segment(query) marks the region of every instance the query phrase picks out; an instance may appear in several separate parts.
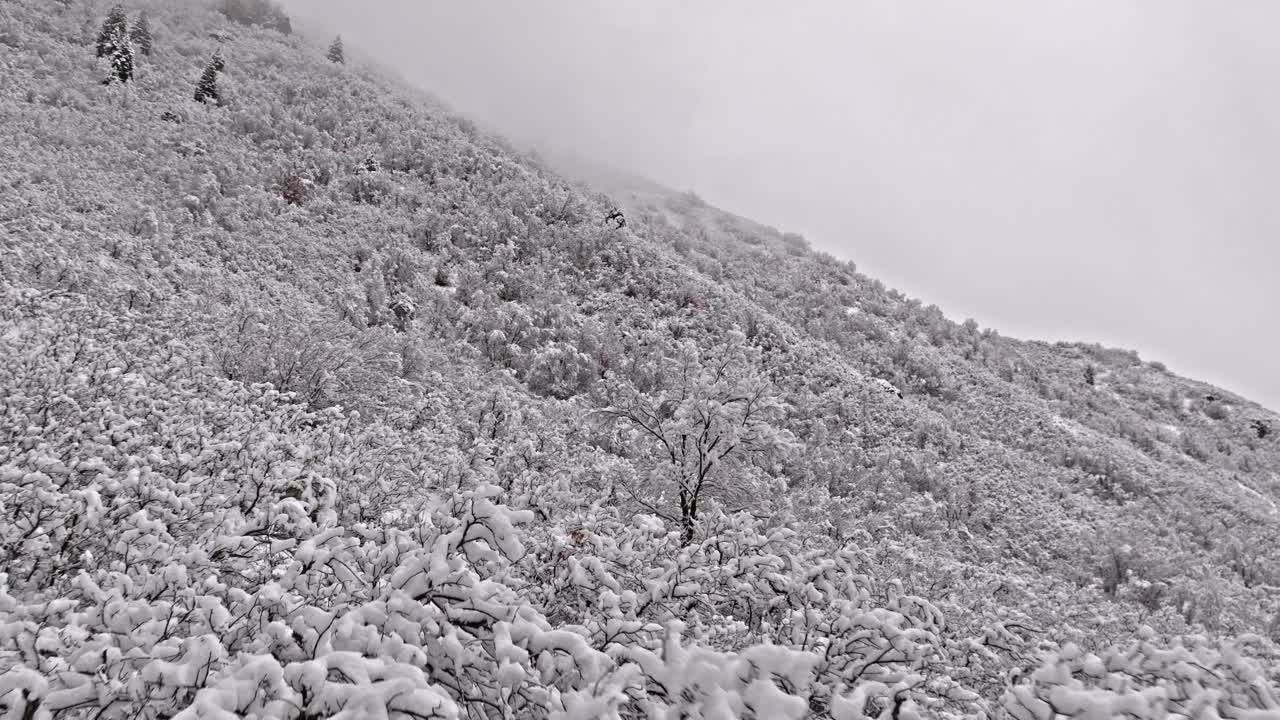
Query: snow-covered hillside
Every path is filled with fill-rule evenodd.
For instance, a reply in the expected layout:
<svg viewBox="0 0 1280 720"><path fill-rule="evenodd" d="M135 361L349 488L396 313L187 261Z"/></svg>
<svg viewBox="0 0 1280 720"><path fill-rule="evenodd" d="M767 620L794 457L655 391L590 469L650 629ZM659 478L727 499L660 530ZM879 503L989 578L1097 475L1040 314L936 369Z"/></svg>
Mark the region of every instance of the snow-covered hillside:
<svg viewBox="0 0 1280 720"><path fill-rule="evenodd" d="M1280 417L1118 349L1022 342L946 318L785 233L719 211L695 197L634 180L575 182L359 62L332 62L331 38L302 38L258 0L140 0L122 8L131 28L147 11L151 52L123 33L101 33L111 7L82 0L6 0L0 7L0 616L0 708L11 718L541 718L1280 717Z"/></svg>

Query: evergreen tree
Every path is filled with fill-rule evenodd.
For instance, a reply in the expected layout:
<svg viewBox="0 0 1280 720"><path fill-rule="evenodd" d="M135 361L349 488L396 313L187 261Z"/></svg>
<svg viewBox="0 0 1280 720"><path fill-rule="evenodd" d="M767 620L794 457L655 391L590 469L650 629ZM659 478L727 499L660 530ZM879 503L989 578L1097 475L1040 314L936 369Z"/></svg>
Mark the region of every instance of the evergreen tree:
<svg viewBox="0 0 1280 720"><path fill-rule="evenodd" d="M126 34L124 28L120 27L112 39L113 49L111 57L112 77L126 84L132 80L134 66L133 47L128 34Z"/></svg>
<svg viewBox="0 0 1280 720"><path fill-rule="evenodd" d="M149 26L149 19L145 9L139 15L130 31L130 38L133 44L143 55L148 56L151 54L152 44L152 38Z"/></svg>
<svg viewBox="0 0 1280 720"><path fill-rule="evenodd" d="M340 35L335 38L328 51L326 59L338 64L345 64L345 57L343 43Z"/></svg>
<svg viewBox="0 0 1280 720"><path fill-rule="evenodd" d="M128 36L128 22L127 15L122 5L117 4L112 7L99 32L96 44L96 56L100 58L105 57L111 58L115 56L119 38Z"/></svg>
<svg viewBox="0 0 1280 720"><path fill-rule="evenodd" d="M217 102L220 98L217 83L218 73L224 70L225 64L220 52L215 53L206 67L197 85L194 98L197 102L206 103L212 101Z"/></svg>

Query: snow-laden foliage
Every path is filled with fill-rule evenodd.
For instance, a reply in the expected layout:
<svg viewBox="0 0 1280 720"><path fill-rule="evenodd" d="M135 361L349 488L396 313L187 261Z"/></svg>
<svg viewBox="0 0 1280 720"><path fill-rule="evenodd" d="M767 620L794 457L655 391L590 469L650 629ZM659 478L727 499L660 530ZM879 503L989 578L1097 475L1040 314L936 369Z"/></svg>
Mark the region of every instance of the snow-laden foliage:
<svg viewBox="0 0 1280 720"><path fill-rule="evenodd" d="M620 381L605 383L608 405L600 415L623 426L622 444L649 446L653 467L650 471L660 494L649 501L627 488L634 500L652 513L681 524L686 542L693 539L701 503L711 494L748 507L751 493L768 487L768 473L758 478L750 463L772 462L796 445L792 436L772 424L784 417L786 408L778 399L770 381L758 373L759 349L748 347L742 332L731 332L727 343L704 355L691 341L679 343L673 356L654 358L639 355L624 368L634 382ZM672 509L665 495L670 492L676 496Z"/></svg>
<svg viewBox="0 0 1280 720"><path fill-rule="evenodd" d="M1280 622L1279 418L1256 405L1113 349L1013 341L910 300L786 234L713 210L696 197L629 181L604 198L352 59L342 67L326 59L325 42L291 36L275 5L255 0L142 0L124 7L14 0L0 4L4 97L0 115L0 541L0 712L15 718L331 717L586 718L759 717L1267 717L1275 712ZM156 41L128 84L102 85L104 59L94 57L103 19L145 13ZM208 68L217 89L195 101L192 83Z"/></svg>
<svg viewBox="0 0 1280 720"><path fill-rule="evenodd" d="M96 42L96 52L98 58L111 58L120 50L119 44L122 38L128 37L128 21L126 11L122 5L117 4L112 6L99 31Z"/></svg>
<svg viewBox="0 0 1280 720"><path fill-rule="evenodd" d="M1131 644L1106 649L1101 655L1087 652L1070 643L1046 659L1025 681L1014 685L1002 700L1009 715L1018 720L1064 717L1069 718L1124 717L1143 720L1172 717L1189 718L1211 717L1269 719L1280 718L1280 693L1267 675L1266 668L1243 654L1248 651L1270 653L1269 661L1275 663L1274 648L1254 637L1243 637L1234 645L1225 645L1199 635L1185 638L1168 647L1150 643L1155 631L1145 626Z"/></svg>
<svg viewBox="0 0 1280 720"><path fill-rule="evenodd" d="M18 716L147 717L182 709L176 717L461 717L642 717L674 707L725 716L800 717L849 693L874 696L921 688L942 627L941 614L922 600L889 594L887 607L877 607L856 554L803 549L793 531L762 532L747 516L721 517L703 544L690 548L655 519L626 525L602 508L565 535L544 532L531 548L519 530L535 513L502 505L500 489L487 484L437 497L429 488L403 488L399 512L372 524L340 497L333 436L351 430L339 415L307 413L270 387L207 378L176 340L151 357L131 320L31 292L6 296L3 388L6 402L0 494L5 515L0 581L0 697ZM377 480L358 475L341 479L352 488L377 488ZM699 644L682 637L687 623L706 624Z"/></svg>

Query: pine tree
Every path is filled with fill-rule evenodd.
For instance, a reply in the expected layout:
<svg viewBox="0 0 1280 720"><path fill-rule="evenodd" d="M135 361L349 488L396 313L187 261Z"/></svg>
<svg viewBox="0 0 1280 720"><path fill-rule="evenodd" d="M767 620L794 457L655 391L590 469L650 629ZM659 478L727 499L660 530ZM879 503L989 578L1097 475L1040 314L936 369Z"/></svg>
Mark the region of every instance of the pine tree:
<svg viewBox="0 0 1280 720"><path fill-rule="evenodd" d="M126 84L132 80L134 66L133 47L129 36L121 26L112 39L113 51L111 57L112 77Z"/></svg>
<svg viewBox="0 0 1280 720"><path fill-rule="evenodd" d="M218 73L224 70L225 64L220 52L215 53L206 67L197 85L194 98L197 102L206 103L220 99L217 83Z"/></svg>
<svg viewBox="0 0 1280 720"><path fill-rule="evenodd" d="M99 32L96 44L96 56L100 58L105 57L114 58L119 38L128 36L128 20L127 15L122 5L117 4L112 7Z"/></svg>
<svg viewBox="0 0 1280 720"><path fill-rule="evenodd" d="M328 51L327 59L334 63L341 64L345 64L345 57L343 43L340 35L335 38Z"/></svg>
<svg viewBox="0 0 1280 720"><path fill-rule="evenodd" d="M135 47L145 56L150 56L152 48L152 38L149 26L149 19L145 9L139 15L130 31L130 38Z"/></svg>

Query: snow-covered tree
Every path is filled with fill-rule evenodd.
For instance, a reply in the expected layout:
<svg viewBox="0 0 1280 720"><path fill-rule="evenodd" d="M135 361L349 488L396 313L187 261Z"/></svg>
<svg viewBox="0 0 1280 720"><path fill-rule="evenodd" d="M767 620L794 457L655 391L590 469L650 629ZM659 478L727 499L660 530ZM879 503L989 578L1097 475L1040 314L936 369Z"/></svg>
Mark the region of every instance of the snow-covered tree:
<svg viewBox="0 0 1280 720"><path fill-rule="evenodd" d="M652 475L656 488L624 488L639 504L658 515L679 520L685 542L691 542L705 497L715 495L740 507L749 506L754 493L762 488L754 483L761 475L768 477L770 463L795 446L795 438L777 424L785 413L785 405L780 401L771 382L757 370L758 351L747 344L744 334L734 329L725 343L704 354L692 341L680 342L673 355L638 361L632 371L637 377L638 387L610 390L610 405L600 414L623 425L633 443L648 448L653 459ZM669 493L674 493L675 515L669 510Z"/></svg>
<svg viewBox="0 0 1280 720"><path fill-rule="evenodd" d="M132 80L134 69L134 58L133 47L127 36L122 35L114 41L115 46L111 58L112 73L114 78L122 83L127 83Z"/></svg>
<svg viewBox="0 0 1280 720"><path fill-rule="evenodd" d="M96 44L96 55L100 58L115 58L122 38L127 39L129 35L129 31L127 13L122 5L117 4L112 6L98 33Z"/></svg>
<svg viewBox="0 0 1280 720"><path fill-rule="evenodd" d="M197 84L194 96L195 101L205 103L221 101L217 84L218 74L224 70L225 64L221 52L217 50L212 57L202 74Z"/></svg>
<svg viewBox="0 0 1280 720"><path fill-rule="evenodd" d="M345 64L345 56L342 38L339 34L335 38L330 46L326 55L327 59L332 62L338 64Z"/></svg>
<svg viewBox="0 0 1280 720"><path fill-rule="evenodd" d="M130 30L130 38L133 44L142 55L149 56L152 50L152 37L149 19L147 12L143 10L139 14Z"/></svg>

